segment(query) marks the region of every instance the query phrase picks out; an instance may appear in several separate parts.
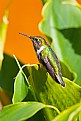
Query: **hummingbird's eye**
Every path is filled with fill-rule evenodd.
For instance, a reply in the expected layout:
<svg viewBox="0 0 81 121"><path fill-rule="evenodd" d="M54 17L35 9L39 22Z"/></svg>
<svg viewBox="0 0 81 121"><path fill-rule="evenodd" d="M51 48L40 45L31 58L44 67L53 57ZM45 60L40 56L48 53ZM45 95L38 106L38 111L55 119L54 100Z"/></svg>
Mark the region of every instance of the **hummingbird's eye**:
<svg viewBox="0 0 81 121"><path fill-rule="evenodd" d="M36 39L35 37L35 41L38 41L37 37Z"/></svg>

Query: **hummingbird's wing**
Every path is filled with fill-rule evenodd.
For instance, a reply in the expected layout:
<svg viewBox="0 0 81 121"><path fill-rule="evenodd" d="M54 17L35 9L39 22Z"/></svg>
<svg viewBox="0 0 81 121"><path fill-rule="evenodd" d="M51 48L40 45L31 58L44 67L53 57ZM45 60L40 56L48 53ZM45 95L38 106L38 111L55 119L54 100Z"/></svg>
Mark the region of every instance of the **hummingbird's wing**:
<svg viewBox="0 0 81 121"><path fill-rule="evenodd" d="M50 49L48 53L47 51L47 53L42 59L41 57L42 61L43 65L44 65L51 76L55 81L63 86L65 86L65 84L62 78L61 70L60 63L56 55L52 49L50 48L48 49Z"/></svg>
<svg viewBox="0 0 81 121"><path fill-rule="evenodd" d="M60 83L56 77L55 72L51 64L50 63L49 59L50 58L46 57L42 59L42 63L45 67L47 71L50 75L56 82L60 84Z"/></svg>

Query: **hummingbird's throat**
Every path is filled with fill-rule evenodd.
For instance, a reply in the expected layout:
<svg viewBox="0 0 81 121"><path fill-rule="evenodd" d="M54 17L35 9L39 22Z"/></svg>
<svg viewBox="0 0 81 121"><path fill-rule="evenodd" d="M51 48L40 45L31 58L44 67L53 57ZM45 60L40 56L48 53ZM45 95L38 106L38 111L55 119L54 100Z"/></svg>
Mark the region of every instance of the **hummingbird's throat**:
<svg viewBox="0 0 81 121"><path fill-rule="evenodd" d="M40 49L37 49L37 54L38 56L41 52L42 51L46 48L45 46L41 46Z"/></svg>

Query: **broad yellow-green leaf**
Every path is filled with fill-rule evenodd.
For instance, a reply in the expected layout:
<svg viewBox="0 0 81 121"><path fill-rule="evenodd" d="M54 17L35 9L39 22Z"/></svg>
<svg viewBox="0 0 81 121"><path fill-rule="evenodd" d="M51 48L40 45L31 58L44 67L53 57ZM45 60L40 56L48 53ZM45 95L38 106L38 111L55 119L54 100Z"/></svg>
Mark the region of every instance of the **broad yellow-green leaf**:
<svg viewBox="0 0 81 121"><path fill-rule="evenodd" d="M59 59L60 60L66 65L71 68L71 70L75 72L77 75L77 77L75 81L77 84L81 85L81 53L81 46L80 48L81 42L81 10L78 8L74 6L68 4L68 5L63 4L63 2L66 2L66 0L47 0L46 4L44 5L42 13L43 17L43 19L39 26L41 31L48 37L50 37L52 40L51 45L53 49L56 53ZM70 2L76 3L76 0L67 0Z"/></svg>
<svg viewBox="0 0 81 121"><path fill-rule="evenodd" d="M6 37L7 30L8 22L8 9L6 9L2 19L2 23L0 25L0 68L1 68L3 57L3 51Z"/></svg>
<svg viewBox="0 0 81 121"><path fill-rule="evenodd" d="M34 90L38 100L46 104L50 104L55 106L56 107L61 111L62 111L75 104L79 102L80 102L81 98L81 87L76 84L65 78L63 78L66 84L66 87L64 88L60 85L55 82L45 70L44 68L37 69L36 65L35 67L31 67L30 72L31 72L30 77L30 82L33 87ZM51 121L57 114L57 113L52 111L48 109L46 109L44 113L45 113L46 119L47 121Z"/></svg>
<svg viewBox="0 0 81 121"><path fill-rule="evenodd" d="M80 119L81 115L81 103L77 103L79 104L74 105L66 110L65 110L58 115L53 121L77 121L81 121L81 117ZM77 119L78 120L76 120L76 119Z"/></svg>
<svg viewBox="0 0 81 121"><path fill-rule="evenodd" d="M17 103L6 106L0 111L0 121L18 121L28 119L34 115L39 111L44 108L48 108L46 107L54 109L59 112L58 109L52 106L43 104L44 103L34 102L19 102L21 103Z"/></svg>

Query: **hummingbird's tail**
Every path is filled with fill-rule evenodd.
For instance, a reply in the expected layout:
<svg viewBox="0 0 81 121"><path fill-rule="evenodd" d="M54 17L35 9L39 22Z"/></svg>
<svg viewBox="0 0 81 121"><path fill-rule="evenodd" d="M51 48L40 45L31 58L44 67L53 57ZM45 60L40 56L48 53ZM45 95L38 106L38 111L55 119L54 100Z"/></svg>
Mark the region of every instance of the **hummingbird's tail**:
<svg viewBox="0 0 81 121"><path fill-rule="evenodd" d="M64 88L65 87L65 83L62 78L61 84Z"/></svg>
<svg viewBox="0 0 81 121"><path fill-rule="evenodd" d="M58 76L60 75L56 76L58 75L55 75L57 79L57 80L59 83L60 84L64 87L65 87L65 83L62 77L62 75Z"/></svg>

